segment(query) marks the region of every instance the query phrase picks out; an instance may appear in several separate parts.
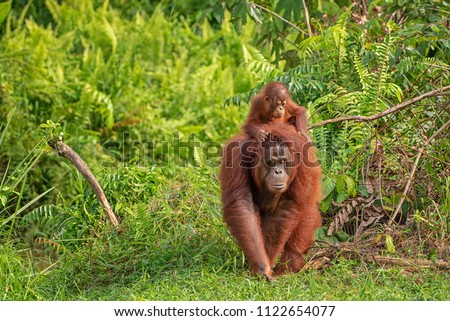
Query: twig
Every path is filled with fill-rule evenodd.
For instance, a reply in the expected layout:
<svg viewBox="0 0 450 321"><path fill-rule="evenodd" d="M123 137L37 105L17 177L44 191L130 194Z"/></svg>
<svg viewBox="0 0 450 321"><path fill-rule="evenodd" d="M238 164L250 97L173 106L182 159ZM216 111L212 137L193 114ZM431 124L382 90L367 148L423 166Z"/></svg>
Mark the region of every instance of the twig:
<svg viewBox="0 0 450 321"><path fill-rule="evenodd" d="M396 112L404 108L421 100L426 98L438 96L449 95L450 93L446 90L450 90L450 85L443 87L426 93L387 109L377 114L370 116L349 116L326 120L312 125L308 128L310 129L322 126L332 123L342 122L350 120L360 122L369 122L381 118L385 116Z"/></svg>
<svg viewBox="0 0 450 321"><path fill-rule="evenodd" d="M70 160L77 169L83 176L87 181L94 192L98 200L103 206L106 212L108 218L114 226L119 226L118 221L115 215L112 210L110 205L100 185L85 162L81 158L74 150L67 145L62 142L61 136L57 142L50 140L47 141L50 147L58 152L58 155Z"/></svg>
<svg viewBox="0 0 450 321"><path fill-rule="evenodd" d="M445 261L441 260L434 262L430 260L420 259L412 259L398 258L378 256L373 256L371 257L366 257L365 260L369 263L375 262L381 264L386 264L402 266L408 266L425 268L429 268L433 267L441 269L450 269L450 263Z"/></svg>
<svg viewBox="0 0 450 321"><path fill-rule="evenodd" d="M265 7L255 3L251 3L250 5L254 7L258 8L264 11L265 11L281 20L295 29L300 32L304 34L304 35L308 35L306 32L301 29L291 22L274 12L266 8Z"/></svg>
<svg viewBox="0 0 450 321"><path fill-rule="evenodd" d="M309 36L310 38L312 35L312 31L309 18L309 14L307 6L305 0L302 0L304 11L305 18L308 30Z"/></svg>
<svg viewBox="0 0 450 321"><path fill-rule="evenodd" d="M391 225L400 211L407 194L409 191L411 185L421 157L428 145L441 133L448 127L450 126L450 120L449 120L441 127L428 139L427 139L422 147L419 151L416 157L415 161L404 190L403 195L400 200L394 213L389 221L388 225Z"/></svg>
<svg viewBox="0 0 450 321"><path fill-rule="evenodd" d="M387 257L370 253L363 253L363 248L367 248L367 245L359 243L359 245L352 243L341 243L336 245L332 244L327 244L326 247L316 253L309 259L308 264L305 268L317 269L326 267L326 266L330 265L330 262L340 256L352 259L358 258L367 263L376 263L380 265L390 265L421 268L433 268L450 270L450 262L447 260L439 260L435 261L424 259L416 259L393 257Z"/></svg>

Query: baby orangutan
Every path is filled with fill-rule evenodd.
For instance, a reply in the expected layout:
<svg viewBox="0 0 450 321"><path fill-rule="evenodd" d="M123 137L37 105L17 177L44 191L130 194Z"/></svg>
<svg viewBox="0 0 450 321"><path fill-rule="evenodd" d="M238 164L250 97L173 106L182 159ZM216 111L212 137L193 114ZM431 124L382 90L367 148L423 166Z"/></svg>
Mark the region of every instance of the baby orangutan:
<svg viewBox="0 0 450 321"><path fill-rule="evenodd" d="M280 82L273 82L266 85L262 91L252 99L250 110L243 128L246 133L257 140L258 142L262 142L266 140L268 136L268 132L263 129L260 125L270 123L289 123L295 126L299 134L305 138L308 143L311 140L307 132L307 124L306 109L294 103L290 97L288 89Z"/></svg>

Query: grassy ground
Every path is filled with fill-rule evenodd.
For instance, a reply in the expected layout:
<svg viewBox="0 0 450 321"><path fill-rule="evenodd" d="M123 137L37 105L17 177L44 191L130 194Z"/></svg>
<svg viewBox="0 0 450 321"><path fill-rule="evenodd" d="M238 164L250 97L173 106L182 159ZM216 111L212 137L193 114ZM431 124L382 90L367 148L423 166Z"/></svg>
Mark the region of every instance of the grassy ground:
<svg viewBox="0 0 450 321"><path fill-rule="evenodd" d="M96 271L90 265L76 271L60 266L44 273L32 275L21 275L25 283L20 292L6 291L3 287L2 299L29 300L182 300L332 300L450 300L450 289L449 274L428 270L407 271L403 269L393 269L381 268L352 260L341 259L323 271L311 270L292 275L277 278L275 282L269 284L263 281L249 276L247 269L221 270L219 266L176 269L157 272L138 267L133 271L126 271L130 268L127 263L114 267L118 271L123 270L124 274ZM17 276L8 275L5 280L9 278ZM144 261L139 264L145 265Z"/></svg>
<svg viewBox="0 0 450 321"><path fill-rule="evenodd" d="M314 271L279 278L276 282L269 284L250 277L245 271L218 273L211 271L173 271L159 275L149 275L145 273L128 285L115 284L109 287L86 289L71 299L82 300L193 300L450 300L450 284L448 280L448 274L440 274L427 271L422 271L418 273L405 273L401 270L392 269L386 270L373 267L364 267L355 262L345 261L337 263L335 267L322 272Z"/></svg>
<svg viewBox="0 0 450 321"><path fill-rule="evenodd" d="M8 243L0 244L0 299L5 300L450 300L450 288L449 273L440 270L381 267L358 260L352 260L337 256L328 267L321 270L310 270L278 278L271 284L250 276L244 257L223 223L220 212L220 194L216 181L207 173L201 173L195 169L187 169L183 178L170 184L163 183L154 196L147 204L134 205L121 215L122 219L120 230L114 230L106 223L93 227L90 237L79 240L66 240L57 251L54 246L47 255L38 255L37 249L17 251L18 244Z"/></svg>

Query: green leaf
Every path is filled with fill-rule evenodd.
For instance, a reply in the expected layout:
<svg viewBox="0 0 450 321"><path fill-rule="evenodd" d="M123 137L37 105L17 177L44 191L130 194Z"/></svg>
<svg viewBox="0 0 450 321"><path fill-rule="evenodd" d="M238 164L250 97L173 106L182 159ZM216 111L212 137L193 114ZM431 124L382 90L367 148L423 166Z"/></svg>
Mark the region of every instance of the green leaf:
<svg viewBox="0 0 450 321"><path fill-rule="evenodd" d="M324 179L322 183L322 189L323 197L324 199L328 197L336 187L336 181L335 179L331 177L328 177Z"/></svg>
<svg viewBox="0 0 450 321"><path fill-rule="evenodd" d="M356 184L354 180L349 176L345 175L344 178L345 181L347 186L347 191L348 195L355 196L356 194Z"/></svg>
<svg viewBox="0 0 450 321"><path fill-rule="evenodd" d="M5 195L1 195L0 197L0 201L1 201L3 207L4 207L6 206L7 198Z"/></svg>
<svg viewBox="0 0 450 321"><path fill-rule="evenodd" d="M366 187L364 186L358 186L358 190L359 194L363 195L361 196L369 197L370 194L368 192Z"/></svg>
<svg viewBox="0 0 450 321"><path fill-rule="evenodd" d="M330 195L321 201L320 206L320 210L325 213L329 208L331 204L332 198L332 194L330 194Z"/></svg>
<svg viewBox="0 0 450 321"><path fill-rule="evenodd" d="M262 19L262 15L260 10L256 7L254 7L250 2L247 7L247 11L250 17L258 23L261 24L263 23Z"/></svg>
<svg viewBox="0 0 450 321"><path fill-rule="evenodd" d="M339 231L335 234L333 234L333 235L339 243L340 242L344 242L348 241L350 237L349 236L348 234L343 231Z"/></svg>
<svg viewBox="0 0 450 321"><path fill-rule="evenodd" d="M395 246L393 240L393 239L390 235L386 235L385 240L386 238L386 247L389 253L392 254L395 252Z"/></svg>
<svg viewBox="0 0 450 321"><path fill-rule="evenodd" d="M324 226L316 230L315 235L315 240L325 241L334 243L338 243L345 242L349 240L349 235L342 231L340 231L329 236L327 234L328 227Z"/></svg>
<svg viewBox="0 0 450 321"><path fill-rule="evenodd" d="M5 1L7 2L0 3L0 25L1 25L8 15L11 9L11 2L13 1Z"/></svg>
<svg viewBox="0 0 450 321"><path fill-rule="evenodd" d="M236 18L235 19L239 20L240 19L242 20L242 24L246 22L245 16L246 18L246 13L245 2L243 1L238 1L237 3L233 4L232 11L232 16Z"/></svg>
<svg viewBox="0 0 450 321"><path fill-rule="evenodd" d="M203 152L201 148L196 146L194 148L194 158L195 162L198 166L202 166L204 165L203 156Z"/></svg>
<svg viewBox="0 0 450 321"><path fill-rule="evenodd" d="M61 9L57 1L55 0L45 0L45 4L47 8L50 12L54 20L58 23L62 22L61 21Z"/></svg>
<svg viewBox="0 0 450 321"><path fill-rule="evenodd" d="M293 18L295 22L300 22L300 13L303 12L303 8L301 2L302 1L294 0L284 0L277 3L275 11L278 12L282 12L283 17L289 20Z"/></svg>
<svg viewBox="0 0 450 321"><path fill-rule="evenodd" d="M338 194L338 196L336 200L339 203L344 201L348 196L347 190L345 188L345 179L344 181L345 176L341 175L343 176L338 176L336 182L336 190Z"/></svg>
<svg viewBox="0 0 450 321"><path fill-rule="evenodd" d="M223 22L224 18L224 11L223 6L219 3L218 3L214 6L213 11L213 17L221 24Z"/></svg>
<svg viewBox="0 0 450 321"><path fill-rule="evenodd" d="M187 135L192 134L196 134L200 132L205 129L205 126L203 125L185 125L187 126L182 126L178 128L182 133Z"/></svg>
<svg viewBox="0 0 450 321"><path fill-rule="evenodd" d="M247 44L243 44L242 47L244 61L246 67L250 73L261 79L266 80L270 79L280 74L282 72L269 62L267 60L261 53L259 50L252 46Z"/></svg>
<svg viewBox="0 0 450 321"><path fill-rule="evenodd" d="M106 35L110 41L112 53L112 55L114 55L116 51L117 45L117 37L115 32L113 28L106 18L107 17L103 17L103 25Z"/></svg>
<svg viewBox="0 0 450 321"><path fill-rule="evenodd" d="M15 107L10 113L8 116L8 119L5 125L3 122L0 127L2 129L2 133L0 135L0 146L1 146L3 142L7 131L12 119L15 112Z"/></svg>

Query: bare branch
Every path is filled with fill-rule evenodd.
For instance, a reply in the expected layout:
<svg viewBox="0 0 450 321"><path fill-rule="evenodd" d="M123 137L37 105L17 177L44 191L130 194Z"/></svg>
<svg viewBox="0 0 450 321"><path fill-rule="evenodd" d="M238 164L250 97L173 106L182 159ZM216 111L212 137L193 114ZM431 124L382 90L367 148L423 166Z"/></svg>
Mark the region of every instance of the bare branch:
<svg viewBox="0 0 450 321"><path fill-rule="evenodd" d="M98 200L103 206L106 212L108 218L114 226L118 226L119 224L117 219L111 208L107 199L100 185L85 162L81 158L72 148L67 145L63 143L61 138L56 142L49 140L48 143L50 147L57 151L59 155L71 161L77 169L83 176L87 181L94 192Z"/></svg>
<svg viewBox="0 0 450 321"><path fill-rule="evenodd" d="M450 85L443 87L426 93L387 109L377 114L370 116L349 116L326 120L312 125L308 128L310 129L326 125L332 123L347 121L368 122L378 119L390 114L397 112L402 109L408 106L426 98L438 96L449 95Z"/></svg>
<svg viewBox="0 0 450 321"><path fill-rule="evenodd" d="M446 269L450 269L450 263L445 261L441 260L434 262L430 260L420 259L410 259L390 257L378 256L374 256L372 257L368 257L364 260L370 263L375 262L379 264L384 264L402 266L410 267L431 268Z"/></svg>
<svg viewBox="0 0 450 321"><path fill-rule="evenodd" d="M255 3L251 3L250 5L254 7L258 8L264 11L265 11L281 20L292 27L293 28L302 33L305 35L309 35L306 32L301 29L291 22L274 12L266 8L265 7Z"/></svg>
<svg viewBox="0 0 450 321"><path fill-rule="evenodd" d="M312 35L312 31L309 18L309 14L307 6L305 0L302 0L304 10L305 20L307 25L309 36L310 38Z"/></svg>
<svg viewBox="0 0 450 321"><path fill-rule="evenodd" d="M416 157L413 167L411 171L403 193L403 195L400 200L394 213L389 221L388 225L391 225L394 221L400 211L407 194L409 191L416 171L419 163L419 161L425 150L430 143L441 133L448 127L450 126L450 120L449 120L441 127L428 139L427 140L419 151Z"/></svg>

